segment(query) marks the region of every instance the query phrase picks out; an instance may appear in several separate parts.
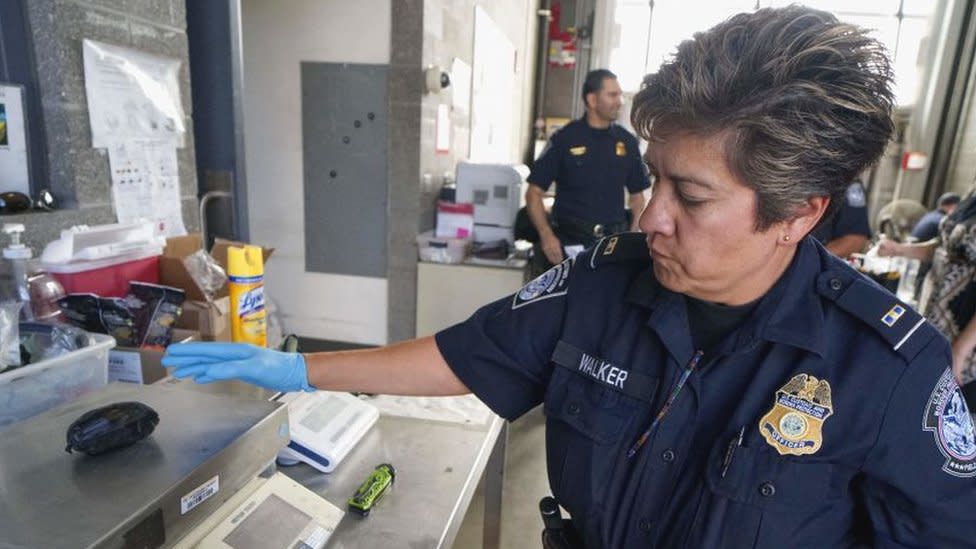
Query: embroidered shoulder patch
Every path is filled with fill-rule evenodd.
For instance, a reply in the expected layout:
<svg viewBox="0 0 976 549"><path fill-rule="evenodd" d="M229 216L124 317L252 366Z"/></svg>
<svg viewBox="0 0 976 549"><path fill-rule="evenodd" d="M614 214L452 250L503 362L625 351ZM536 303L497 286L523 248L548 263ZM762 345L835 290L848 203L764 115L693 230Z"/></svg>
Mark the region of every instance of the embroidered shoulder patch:
<svg viewBox="0 0 976 549"><path fill-rule="evenodd" d="M570 271L575 258L568 258L528 283L515 294L512 305L512 310L516 309L527 304L549 298L565 295L568 290L568 280Z"/></svg>
<svg viewBox="0 0 976 549"><path fill-rule="evenodd" d="M932 432L938 449L946 459L942 467L943 471L951 475L964 478L976 476L976 432L966 402L958 385L952 375L951 369L947 368L938 381L926 406L923 419L923 430Z"/></svg>
<svg viewBox="0 0 976 549"><path fill-rule="evenodd" d="M866 206L866 199L864 187L859 182L855 182L850 184L846 191L846 200L849 206L858 208Z"/></svg>

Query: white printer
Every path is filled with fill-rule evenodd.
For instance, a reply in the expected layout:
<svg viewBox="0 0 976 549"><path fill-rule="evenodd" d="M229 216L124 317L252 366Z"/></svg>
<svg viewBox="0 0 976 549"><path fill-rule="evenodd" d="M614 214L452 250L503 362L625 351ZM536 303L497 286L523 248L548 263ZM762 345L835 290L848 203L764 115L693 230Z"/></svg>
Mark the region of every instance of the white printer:
<svg viewBox="0 0 976 549"><path fill-rule="evenodd" d="M474 203L474 220L473 239L477 242L489 242L503 239L514 244L514 222L519 209L524 203L524 186L530 170L524 165L492 164L461 162L457 165L456 180L456 203Z"/></svg>

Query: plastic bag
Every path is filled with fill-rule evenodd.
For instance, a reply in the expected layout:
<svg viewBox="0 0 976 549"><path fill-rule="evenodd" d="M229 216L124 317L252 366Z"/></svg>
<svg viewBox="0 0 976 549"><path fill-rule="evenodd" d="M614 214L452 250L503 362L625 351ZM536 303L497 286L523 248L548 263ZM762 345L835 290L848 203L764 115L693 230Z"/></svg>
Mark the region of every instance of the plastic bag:
<svg viewBox="0 0 976 549"><path fill-rule="evenodd" d="M183 262L187 271L203 292L208 302L212 302L217 293L226 285L228 279L225 271L209 253L201 249L184 257Z"/></svg>
<svg viewBox="0 0 976 549"><path fill-rule="evenodd" d="M25 365L61 356L85 347L90 343L88 333L78 327L62 324L52 324L37 322L22 322L19 327L20 335L21 353Z"/></svg>
<svg viewBox="0 0 976 549"><path fill-rule="evenodd" d="M92 294L74 293L61 298L58 302L65 319L69 323L89 332L112 335L120 346L135 346L137 341L137 334L134 316L125 300L121 298L105 298Z"/></svg>
<svg viewBox="0 0 976 549"><path fill-rule="evenodd" d="M138 346L148 348L163 349L171 343L173 327L178 319L182 312L182 305L185 299L185 292L178 288L148 283L132 281L130 285L130 292L126 299L131 311L134 311Z"/></svg>
<svg viewBox="0 0 976 549"><path fill-rule="evenodd" d="M22 303L13 301L0 303L0 372L9 369L18 367L22 365L20 349L19 326L19 315Z"/></svg>

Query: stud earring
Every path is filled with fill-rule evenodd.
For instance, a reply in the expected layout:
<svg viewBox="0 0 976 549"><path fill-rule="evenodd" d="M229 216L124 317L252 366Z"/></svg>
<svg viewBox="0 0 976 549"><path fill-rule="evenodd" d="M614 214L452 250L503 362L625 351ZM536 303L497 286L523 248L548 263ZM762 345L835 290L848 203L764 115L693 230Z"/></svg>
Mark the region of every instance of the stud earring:
<svg viewBox="0 0 976 549"><path fill-rule="evenodd" d="M791 236L787 234L788 235L784 235L783 240L785 242L790 242L791 238Z"/></svg>

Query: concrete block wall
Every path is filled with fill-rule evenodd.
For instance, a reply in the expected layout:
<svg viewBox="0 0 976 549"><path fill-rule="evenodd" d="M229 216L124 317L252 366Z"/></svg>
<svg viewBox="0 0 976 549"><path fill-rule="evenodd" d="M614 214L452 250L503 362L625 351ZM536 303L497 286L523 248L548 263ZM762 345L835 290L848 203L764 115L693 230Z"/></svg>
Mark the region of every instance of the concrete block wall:
<svg viewBox="0 0 976 549"><path fill-rule="evenodd" d="M2 222L23 222L27 230L27 242L39 255L45 243L58 237L62 229L78 224L91 225L116 222L116 217L112 204L108 155L105 149L92 149L84 82L82 40L87 38L181 60L179 79L185 116L185 127L192 128L188 51L186 31L185 0L30 0L26 2L44 120L29 121L31 125L43 123L47 140L49 181L32 183L35 189L50 188L61 204L61 210L51 213L32 213L3 217ZM198 230L197 183L192 133L187 132L184 148L178 150L183 216L188 230Z"/></svg>
<svg viewBox="0 0 976 549"><path fill-rule="evenodd" d="M426 7L424 0L396 0L391 3L391 37L390 48L388 134L388 259L387 290L388 294L387 339L390 343L414 337L415 328L417 271L417 247L418 221L424 210L421 205L425 200L421 187L421 117L423 89L422 55L424 42L423 25Z"/></svg>

